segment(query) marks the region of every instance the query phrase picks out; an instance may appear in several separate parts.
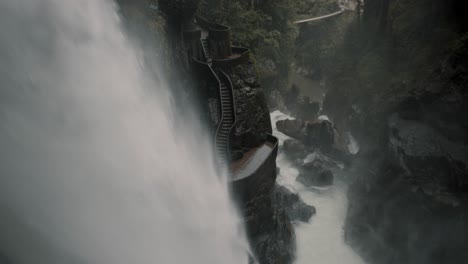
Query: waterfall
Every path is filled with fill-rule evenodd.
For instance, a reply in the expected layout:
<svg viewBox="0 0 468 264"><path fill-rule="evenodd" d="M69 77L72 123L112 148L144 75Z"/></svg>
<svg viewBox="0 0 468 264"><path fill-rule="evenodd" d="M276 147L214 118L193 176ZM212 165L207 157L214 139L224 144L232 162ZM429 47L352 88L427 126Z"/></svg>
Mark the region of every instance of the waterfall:
<svg viewBox="0 0 468 264"><path fill-rule="evenodd" d="M124 35L114 3L104 0L1 0L0 6L0 264L11 264L151 264L157 263L232 264L247 263L246 244L240 220L230 202L225 181L221 180L214 167L209 138L200 137L195 124L177 122L178 118L171 106L171 95L160 70L156 79L145 68L141 53Z"/></svg>

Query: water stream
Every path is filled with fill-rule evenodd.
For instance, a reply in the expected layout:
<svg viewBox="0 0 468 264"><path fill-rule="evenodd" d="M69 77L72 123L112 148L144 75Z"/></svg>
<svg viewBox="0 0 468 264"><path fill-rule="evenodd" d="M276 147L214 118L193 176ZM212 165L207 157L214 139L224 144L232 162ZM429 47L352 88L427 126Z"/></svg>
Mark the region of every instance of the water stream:
<svg viewBox="0 0 468 264"><path fill-rule="evenodd" d="M344 242L342 226L346 215L347 205L346 190L347 186L346 183L340 180L336 180L333 186L326 188L307 188L295 180L299 173L293 165L291 161L286 158L284 154L280 151L277 161L277 165L280 169L280 173L278 177L277 182L282 185L297 193L307 204L315 206L317 210L317 214L313 216L309 223L297 223L295 228L297 239L297 259L296 264L308 264L312 263L317 264L364 264L363 260ZM276 129L276 121L293 118L284 114L279 111L274 111L271 115L274 134L280 141L280 150L282 145L285 140L290 138Z"/></svg>

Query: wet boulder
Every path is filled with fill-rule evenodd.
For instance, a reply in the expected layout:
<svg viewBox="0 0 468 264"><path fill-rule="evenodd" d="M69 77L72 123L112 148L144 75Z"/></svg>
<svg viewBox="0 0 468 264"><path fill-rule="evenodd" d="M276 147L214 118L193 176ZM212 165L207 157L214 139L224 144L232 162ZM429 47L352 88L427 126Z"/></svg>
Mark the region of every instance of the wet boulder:
<svg viewBox="0 0 468 264"><path fill-rule="evenodd" d="M307 151L305 146L301 141L293 139L288 139L284 141L283 148L284 153L289 157L287 158L293 159L304 158L306 154L306 150Z"/></svg>
<svg viewBox="0 0 468 264"><path fill-rule="evenodd" d="M313 122L306 122L304 130L304 142L306 145L319 147L325 149L329 149L333 146L335 139L335 132L333 124L327 120L318 120Z"/></svg>
<svg viewBox="0 0 468 264"><path fill-rule="evenodd" d="M331 170L324 167L318 162L311 162L305 164L299 168L300 173L297 178L297 181L307 187L315 186L318 187L322 187L332 185L334 181L334 176Z"/></svg>
<svg viewBox="0 0 468 264"><path fill-rule="evenodd" d="M284 120L280 120L276 122L276 126L279 131L288 136L301 141L304 139L304 130L305 122L301 120L295 120L288 119Z"/></svg>
<svg viewBox="0 0 468 264"><path fill-rule="evenodd" d="M273 197L274 202L281 206L285 208L286 213L291 221L308 222L312 216L316 214L316 208L313 206L307 204L300 198L298 194L294 193L285 187L280 185L276 184L274 194L274 199Z"/></svg>
<svg viewBox="0 0 468 264"><path fill-rule="evenodd" d="M283 133L287 135L300 141L309 147L316 147L324 149L330 149L333 147L335 140L335 131L333 123L327 120L305 121L299 119L297 120L291 120L283 120L277 121L276 125L278 130Z"/></svg>

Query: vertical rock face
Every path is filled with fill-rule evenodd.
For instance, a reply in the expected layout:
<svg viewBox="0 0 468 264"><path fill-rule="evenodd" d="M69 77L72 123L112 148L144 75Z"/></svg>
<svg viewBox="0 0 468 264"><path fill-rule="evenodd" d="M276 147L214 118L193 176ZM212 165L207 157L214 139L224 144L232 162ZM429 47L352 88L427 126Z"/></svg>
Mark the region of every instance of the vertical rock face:
<svg viewBox="0 0 468 264"><path fill-rule="evenodd" d="M265 95L258 81L258 77L256 72L254 63L250 60L249 63L240 65L226 70L226 71L232 82L234 91L236 114L236 120L237 120L233 145L234 151L238 157L251 149L260 145L265 141L265 136L272 133L271 121Z"/></svg>
<svg viewBox="0 0 468 264"><path fill-rule="evenodd" d="M277 199L275 188L276 174L276 161L272 159L263 172L265 175L262 181L249 183L249 187L252 191L247 200L240 201L241 212L244 216L247 233L250 239L251 248L255 255L259 264L283 264L290 263L294 260L296 244L294 230L292 226L288 215L285 209L285 204L284 199ZM245 197L245 193L241 193L238 189L234 189L234 195L237 196Z"/></svg>
<svg viewBox="0 0 468 264"><path fill-rule="evenodd" d="M317 120L313 122L306 121L300 120L281 120L276 123L278 130L287 135L303 142L307 146L314 147L318 147L324 149L330 149L335 142L335 129L330 121L324 120Z"/></svg>
<svg viewBox="0 0 468 264"><path fill-rule="evenodd" d="M227 113L231 113L231 108L224 109L229 103L224 96L231 90L225 91L232 86L235 116L225 119L230 120L235 119L234 133L229 132L230 157L231 161L239 160L255 149L267 143L268 134L273 133L266 98L259 83L253 59L246 56L247 53L237 54L224 58L227 54L220 54L219 50L220 46L230 48L224 41L213 46L214 32L219 37L223 37L226 32L227 27L206 22L209 26L208 39L209 44L203 47L204 55L202 59L208 63L195 62L190 65L195 78L201 102L205 109L207 122L214 132L221 123L220 108ZM285 200L275 199L276 161L277 148L275 148L272 155L253 172L252 176L231 182L233 196L237 199L241 212L244 216L246 228L252 250L259 264L288 264L293 262L295 251L295 233L284 207ZM161 9L172 19L188 19L180 17L190 12L195 4L190 1L164 1L160 0ZM178 43L174 43L176 57L182 58L190 48L185 47L183 41L179 39ZM222 57L227 61L242 58L234 63L221 63L218 57ZM184 23L182 27L172 27L174 31L191 28ZM248 49L237 48L231 51L244 51ZM208 52L212 60L208 60Z"/></svg>
<svg viewBox="0 0 468 264"><path fill-rule="evenodd" d="M244 216L248 234L251 241L251 246L259 264L283 264L292 263L295 255L295 235L288 214L285 210L287 204L284 199L278 199L275 186L276 176L276 162L273 158L262 173L264 181L252 183L250 188L254 190L248 200L239 202ZM263 90L260 86L254 64L251 61L226 70L227 74L232 81L236 106L236 124L235 135L232 148L234 158L240 157L250 150L264 143L267 134L272 134L271 119ZM236 195L246 195L238 192Z"/></svg>
<svg viewBox="0 0 468 264"><path fill-rule="evenodd" d="M361 151L354 163L355 177L349 189L349 208L345 228L346 239L371 263L382 264L398 263L405 264L451 264L466 262L468 254L465 248L468 242L468 159L468 131L466 114L468 98L468 42L466 20L460 21L454 6L460 7L463 1L453 0L433 3L429 8L423 1L413 0L403 3L375 0L369 2L362 27L374 31L359 34L360 38L374 48L364 51L359 49L360 57L352 57L353 64L331 82L331 90L325 101L324 110L345 131L351 131L361 144ZM439 17L436 22L430 17ZM434 21L430 26L426 21ZM391 34L392 40L386 39ZM419 15L413 16L416 11Z"/></svg>

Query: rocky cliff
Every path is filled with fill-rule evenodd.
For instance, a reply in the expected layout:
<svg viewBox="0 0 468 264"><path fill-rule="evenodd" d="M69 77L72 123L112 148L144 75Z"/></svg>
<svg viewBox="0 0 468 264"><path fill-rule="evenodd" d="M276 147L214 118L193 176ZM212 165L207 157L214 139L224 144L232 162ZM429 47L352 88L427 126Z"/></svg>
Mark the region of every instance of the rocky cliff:
<svg viewBox="0 0 468 264"><path fill-rule="evenodd" d="M459 0L429 2L418 0L397 1L381 0L367 0L363 14L356 19L340 52L345 57L327 77L329 91L324 103L324 112L334 120L342 133L350 132L359 140L361 151L353 164L354 178L349 190L349 210L345 228L346 238L360 253L372 263L400 263L404 264L461 263L466 261L468 254L465 249L468 240L468 130L466 114L467 108L468 45L467 24L460 12L467 5Z"/></svg>

